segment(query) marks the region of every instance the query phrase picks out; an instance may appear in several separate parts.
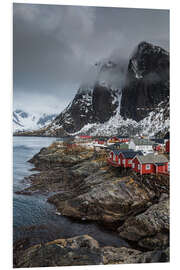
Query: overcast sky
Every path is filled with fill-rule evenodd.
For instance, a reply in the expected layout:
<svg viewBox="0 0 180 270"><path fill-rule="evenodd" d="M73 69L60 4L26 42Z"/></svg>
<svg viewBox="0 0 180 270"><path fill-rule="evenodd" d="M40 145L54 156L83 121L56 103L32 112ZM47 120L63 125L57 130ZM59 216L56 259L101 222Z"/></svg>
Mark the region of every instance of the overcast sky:
<svg viewBox="0 0 180 270"><path fill-rule="evenodd" d="M108 8L80 7L53 5L13 4L13 57L14 93L14 108L20 108L28 111L61 112L72 99L83 79L86 76L91 65L100 60L107 57L116 51L121 59L128 58L137 44L142 41L148 41L161 46L165 49L169 50L169 12L166 10L155 10Z"/></svg>

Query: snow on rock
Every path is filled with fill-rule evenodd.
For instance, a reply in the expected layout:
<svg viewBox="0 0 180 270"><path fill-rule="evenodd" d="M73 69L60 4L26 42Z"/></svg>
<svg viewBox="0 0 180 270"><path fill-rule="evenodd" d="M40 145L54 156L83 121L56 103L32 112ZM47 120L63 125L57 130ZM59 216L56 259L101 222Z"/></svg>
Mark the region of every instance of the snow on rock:
<svg viewBox="0 0 180 270"><path fill-rule="evenodd" d="M48 125L53 121L56 116L56 114L37 113L28 113L22 110L18 109L13 112L13 132L24 131L28 131L37 130Z"/></svg>
<svg viewBox="0 0 180 270"><path fill-rule="evenodd" d="M104 123L100 124L95 123L93 124L88 124L84 126L81 130L75 133L69 135L85 134L89 134L93 136L111 136L120 134L123 135L138 135L139 133L148 134L152 136L158 133L159 132L165 132L170 129L169 128L170 123L169 118L169 107L168 105L163 108L163 102L162 102L158 105L156 110L149 113L149 115L139 122L136 121L132 119L127 119L125 120L117 111L116 115L111 117L109 120ZM167 114L167 117L164 116Z"/></svg>

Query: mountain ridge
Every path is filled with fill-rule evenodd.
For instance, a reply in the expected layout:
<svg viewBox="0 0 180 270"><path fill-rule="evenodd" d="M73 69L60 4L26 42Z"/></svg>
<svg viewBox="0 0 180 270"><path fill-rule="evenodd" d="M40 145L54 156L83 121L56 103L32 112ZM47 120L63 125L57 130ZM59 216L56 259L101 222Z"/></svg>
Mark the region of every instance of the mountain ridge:
<svg viewBox="0 0 180 270"><path fill-rule="evenodd" d="M153 135L160 133L167 132L169 128L169 53L160 47L146 42L140 42L131 55L127 68L122 63L109 59L99 62L95 64L96 71L95 78L89 83L84 82L79 88L75 96L63 112L60 113L45 129L43 128L38 131L38 134L49 136L59 136L81 134L86 134L98 136L107 135L114 135L119 134L124 135L131 134L135 135L143 132Z"/></svg>

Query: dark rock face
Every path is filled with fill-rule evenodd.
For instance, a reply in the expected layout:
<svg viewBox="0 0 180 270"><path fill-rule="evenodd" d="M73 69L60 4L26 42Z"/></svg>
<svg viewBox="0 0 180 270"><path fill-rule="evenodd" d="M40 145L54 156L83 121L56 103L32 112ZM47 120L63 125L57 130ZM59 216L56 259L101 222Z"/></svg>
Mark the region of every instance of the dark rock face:
<svg viewBox="0 0 180 270"><path fill-rule="evenodd" d="M16 259L16 267L39 267L58 266L62 266L85 265L95 265L100 264L101 258L100 250L97 241L87 235L66 239L58 239L43 245L37 245L27 249L19 254Z"/></svg>
<svg viewBox="0 0 180 270"><path fill-rule="evenodd" d="M62 126L65 131L71 133L76 131L80 129L89 122L90 123L92 123L94 119L93 107L92 104L92 94L90 90L88 89L84 89L84 91L79 91L76 95L73 100L65 110L57 117L56 118L54 122L57 125Z"/></svg>
<svg viewBox="0 0 180 270"><path fill-rule="evenodd" d="M65 136L79 131L86 125L85 134L93 134L95 130L91 124L101 124L106 122L112 117L116 115L120 118L118 127L118 120L113 123L109 131L105 131L111 135L119 133L124 136L129 132L130 122L128 125L124 120L129 119L137 121L139 125L134 124L131 128L131 133L136 134L142 132L144 124L140 123L140 121L147 117L151 111L153 116L150 120L145 119L150 127L149 133L156 133L162 130L162 134L168 130L168 124L159 130L154 124L157 115L161 123L169 119L169 53L157 46L142 41L137 47L129 61L128 67L124 61L117 60L111 61L111 60L100 63L96 63L94 67L94 74L88 83L86 82L81 85L72 101L63 112L61 112L51 124L44 128L26 134L25 132L14 135L49 136ZM98 130L94 133L102 135L100 125Z"/></svg>
<svg viewBox="0 0 180 270"><path fill-rule="evenodd" d="M125 118L130 118L134 120L139 121L148 115L149 112L156 108L158 104L166 99L169 95L169 53L157 46L145 42L141 42L138 46L136 50L131 58L129 62L127 74L126 79L126 84L122 92L121 109L120 114Z"/></svg>
<svg viewBox="0 0 180 270"><path fill-rule="evenodd" d="M94 89L93 94L93 109L95 117L95 122L97 122L104 123L104 122L109 120L109 118L115 114L118 104L119 104L117 100L113 105L113 101L116 96L116 101L118 98L118 90L114 91L112 89L108 89L108 88L97 84Z"/></svg>
<svg viewBox="0 0 180 270"><path fill-rule="evenodd" d="M143 213L131 218L127 219L123 225L119 229L120 236L126 239L133 241L137 241L140 246L151 250L154 249L166 248L169 244L169 199L164 199L158 203L153 205L147 210Z"/></svg>
<svg viewBox="0 0 180 270"><path fill-rule="evenodd" d="M108 247L101 248L96 240L88 235L83 235L75 237L66 239L57 239L51 242L45 244L41 244L33 246L25 250L17 251L15 258L15 262L14 267L18 268L33 267L63 266L87 265L112 264L135 263L165 262L169 261L169 249L147 252L142 252L134 249L123 247L120 248Z"/></svg>
<svg viewBox="0 0 180 270"><path fill-rule="evenodd" d="M90 83L83 83L78 90L73 100L63 112L58 116L56 118L54 122L56 126L62 126L65 131L71 133L79 131L82 127L88 124L95 123L103 123L108 120L114 115L119 104L119 98L121 91L122 79L125 73L124 63L119 63L117 64L110 61L106 61L103 63L98 63L94 65L95 73L94 77Z"/></svg>
<svg viewBox="0 0 180 270"><path fill-rule="evenodd" d="M80 88L75 97L66 110L57 117L54 122L55 124L63 127L65 131L71 133L79 131L83 127L88 124L95 123L103 123L108 120L112 116L114 115L119 104L116 100L113 104L113 101L118 99L119 94L119 90L114 90L105 86L99 85L101 84L97 84L91 89L87 89L84 85L82 90Z"/></svg>

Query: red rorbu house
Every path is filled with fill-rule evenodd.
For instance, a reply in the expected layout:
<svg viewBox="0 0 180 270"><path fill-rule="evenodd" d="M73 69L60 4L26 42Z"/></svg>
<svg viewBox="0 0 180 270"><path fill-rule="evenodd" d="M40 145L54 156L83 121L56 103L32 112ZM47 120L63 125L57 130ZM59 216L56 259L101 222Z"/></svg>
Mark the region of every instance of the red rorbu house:
<svg viewBox="0 0 180 270"><path fill-rule="evenodd" d="M136 172L141 174L167 174L169 173L168 160L164 155L153 154L149 154L145 156L139 155L135 156L133 160L132 161L132 169Z"/></svg>
<svg viewBox="0 0 180 270"><path fill-rule="evenodd" d="M86 135L79 135L79 138L84 139L88 139L92 138L92 136Z"/></svg>
<svg viewBox="0 0 180 270"><path fill-rule="evenodd" d="M119 156L121 152L121 150L112 150L109 155L109 158L107 160L109 164L115 167L120 167L121 165L121 163L120 156Z"/></svg>
<svg viewBox="0 0 180 270"><path fill-rule="evenodd" d="M125 136L121 136L121 138L119 135L118 140L118 141L123 143L128 142L129 142L129 137Z"/></svg>
<svg viewBox="0 0 180 270"><path fill-rule="evenodd" d="M123 149L119 150L112 150L110 153L110 155L107 161L111 166L118 167L131 168L132 164L132 160L137 154L142 155L142 152L140 151L134 151L130 149Z"/></svg>
<svg viewBox="0 0 180 270"><path fill-rule="evenodd" d="M107 140L108 139L102 137L100 138L95 139L95 142L99 144L105 144Z"/></svg>
<svg viewBox="0 0 180 270"><path fill-rule="evenodd" d="M125 168L131 168L132 166L132 161L134 157L138 154L138 155L142 155L144 154L140 151L135 151L131 150L129 151L125 151L121 152L119 156L121 161L121 166Z"/></svg>

